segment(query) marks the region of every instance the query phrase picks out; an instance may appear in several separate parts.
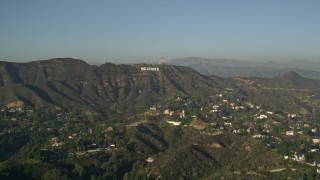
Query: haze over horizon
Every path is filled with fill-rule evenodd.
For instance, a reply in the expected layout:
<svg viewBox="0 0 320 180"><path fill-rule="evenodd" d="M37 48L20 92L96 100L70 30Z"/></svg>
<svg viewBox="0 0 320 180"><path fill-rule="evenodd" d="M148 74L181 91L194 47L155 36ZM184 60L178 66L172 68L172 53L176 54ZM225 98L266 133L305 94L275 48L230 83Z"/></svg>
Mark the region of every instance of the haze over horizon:
<svg viewBox="0 0 320 180"><path fill-rule="evenodd" d="M185 57L203 57L215 59L233 59L255 61L283 61L301 59L305 60L320 61L320 40L319 36L320 26L318 22L320 1L312 0L308 1L288 0L278 1L274 0L264 1L245 0L241 1L163 1L94 1L42 1L38 0L22 1L3 0L0 7L0 61L11 61L22 62L59 57L69 57L81 59L91 63L111 62L116 63L158 62L163 51L166 60Z"/></svg>

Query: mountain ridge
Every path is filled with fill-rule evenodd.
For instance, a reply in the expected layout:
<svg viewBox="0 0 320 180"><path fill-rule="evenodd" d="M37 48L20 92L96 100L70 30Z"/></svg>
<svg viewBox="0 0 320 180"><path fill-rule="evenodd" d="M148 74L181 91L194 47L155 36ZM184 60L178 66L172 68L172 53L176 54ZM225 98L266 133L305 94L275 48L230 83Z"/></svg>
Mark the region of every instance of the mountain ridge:
<svg viewBox="0 0 320 180"><path fill-rule="evenodd" d="M289 71L294 71L298 72L304 76L313 79L320 79L320 73L319 71L320 67L320 63L315 61L295 60L284 62L273 62L271 61L267 62L263 62L253 61L255 62L237 60L227 59L212 59L196 57L188 57L184 58L173 59L167 63L171 64L176 65L188 66L196 70L200 73L206 75L216 75L222 77L229 77L244 76L248 77L252 76L263 77L275 77Z"/></svg>
<svg viewBox="0 0 320 180"><path fill-rule="evenodd" d="M292 72L273 78L247 77L225 78L213 75L207 76L201 74L189 67L182 66L164 65L138 64L132 65L105 63L99 66L90 65L81 60L66 59L61 58L42 61L34 61L27 63L20 63L0 62L0 105L15 106L46 107L57 107L67 109L79 109L91 111L109 111L122 113L125 112L135 112L136 107L142 107L141 110L153 105L163 102L167 99L177 95L205 98L227 91L234 91L234 95L242 99L247 99L257 103L274 104L275 107L288 111L293 107L288 108L279 105L287 101L298 102L299 100L293 97L283 96L284 92L270 93L269 90L274 91L278 89L315 90L320 89L320 81L302 77L299 74ZM293 109L299 109L302 105L296 102ZM269 95L269 100L262 96ZM277 97L281 94L281 99Z"/></svg>
<svg viewBox="0 0 320 180"><path fill-rule="evenodd" d="M29 105L33 106L39 103L43 105L52 104L57 105L61 104L64 107L84 107L107 108L112 105L125 104L132 106L136 104L150 105L154 100L164 97L173 93L192 94L196 94L202 91L209 91L206 88L195 91L196 88L204 86L212 90L219 87L223 80L219 77L211 78L202 75L190 68L178 66L156 65L136 64L138 65L117 65L110 63L106 63L99 66L90 65L83 61L69 58L66 59L61 58L39 61L34 61L27 63L20 63L0 62L0 82L3 94L3 101L10 102L10 92L14 100L20 100L24 101L28 99ZM156 67L160 71L144 71L140 69L145 66ZM13 85L19 87L10 90ZM214 83L218 86L213 87Z"/></svg>

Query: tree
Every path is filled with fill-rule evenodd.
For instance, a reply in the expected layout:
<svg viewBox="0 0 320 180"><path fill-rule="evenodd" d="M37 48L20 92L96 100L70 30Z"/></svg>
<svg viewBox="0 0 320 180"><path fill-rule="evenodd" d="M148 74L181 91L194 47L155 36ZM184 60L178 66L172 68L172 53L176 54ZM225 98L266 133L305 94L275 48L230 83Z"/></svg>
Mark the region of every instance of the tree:
<svg viewBox="0 0 320 180"><path fill-rule="evenodd" d="M76 163L73 171L77 173L78 173L79 177L84 177L85 173L85 169L81 164L77 163Z"/></svg>
<svg viewBox="0 0 320 180"><path fill-rule="evenodd" d="M59 169L51 169L53 170L49 170L43 175L43 179L48 180L66 180L68 179L67 175L63 170Z"/></svg>

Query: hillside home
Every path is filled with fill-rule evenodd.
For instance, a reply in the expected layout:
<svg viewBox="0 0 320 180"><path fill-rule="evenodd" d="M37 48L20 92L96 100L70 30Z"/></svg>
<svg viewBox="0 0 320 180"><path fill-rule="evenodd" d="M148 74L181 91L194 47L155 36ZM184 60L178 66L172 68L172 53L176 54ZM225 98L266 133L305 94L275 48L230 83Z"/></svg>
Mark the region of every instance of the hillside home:
<svg viewBox="0 0 320 180"><path fill-rule="evenodd" d="M286 135L289 136L293 136L294 135L294 131L290 130L292 131L286 131Z"/></svg>
<svg viewBox="0 0 320 180"><path fill-rule="evenodd" d="M227 125L232 126L232 123L230 122L225 122L224 125Z"/></svg>
<svg viewBox="0 0 320 180"><path fill-rule="evenodd" d="M181 122L172 121L168 121L166 122L175 126L180 126L181 124Z"/></svg>
<svg viewBox="0 0 320 180"><path fill-rule="evenodd" d="M164 112L165 115L170 115L171 117L174 113L175 112L168 109L167 108Z"/></svg>
<svg viewBox="0 0 320 180"><path fill-rule="evenodd" d="M155 111L156 109L156 107L152 106L154 107L150 107L150 111L151 110Z"/></svg>
<svg viewBox="0 0 320 180"><path fill-rule="evenodd" d="M258 134L256 135L251 136L254 138L265 138L265 135Z"/></svg>
<svg viewBox="0 0 320 180"><path fill-rule="evenodd" d="M320 139L312 139L313 144L320 144Z"/></svg>
<svg viewBox="0 0 320 180"><path fill-rule="evenodd" d="M150 163L154 162L154 159L150 157L146 159L146 162Z"/></svg>
<svg viewBox="0 0 320 180"><path fill-rule="evenodd" d="M320 150L318 149L312 149L308 152L318 152Z"/></svg>
<svg viewBox="0 0 320 180"><path fill-rule="evenodd" d="M268 118L267 115L260 115L260 116L256 118L258 119L267 119Z"/></svg>
<svg viewBox="0 0 320 180"><path fill-rule="evenodd" d="M305 157L303 153L301 156L295 154L293 158L291 158L295 161L300 162L305 161Z"/></svg>
<svg viewBox="0 0 320 180"><path fill-rule="evenodd" d="M289 118L293 118L298 117L296 116L298 115L289 113L288 116Z"/></svg>
<svg viewBox="0 0 320 180"><path fill-rule="evenodd" d="M185 110L182 110L179 114L180 118L185 118Z"/></svg>

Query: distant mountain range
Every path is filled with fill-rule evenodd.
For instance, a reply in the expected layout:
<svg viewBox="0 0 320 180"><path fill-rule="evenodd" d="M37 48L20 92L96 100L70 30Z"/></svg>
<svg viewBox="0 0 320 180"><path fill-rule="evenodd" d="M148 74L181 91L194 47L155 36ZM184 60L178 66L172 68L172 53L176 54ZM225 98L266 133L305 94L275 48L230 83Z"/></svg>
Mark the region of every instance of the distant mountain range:
<svg viewBox="0 0 320 180"><path fill-rule="evenodd" d="M247 77L251 76L262 77L275 77L290 71L294 71L302 75L302 76L314 79L320 79L320 62L309 61L299 60L294 60L286 62L254 62L244 61L225 59L211 59L196 57L188 57L184 58L174 59L168 62L168 64L183 66L188 66L196 70L202 74L207 75L215 75L223 77L230 77L243 76Z"/></svg>

